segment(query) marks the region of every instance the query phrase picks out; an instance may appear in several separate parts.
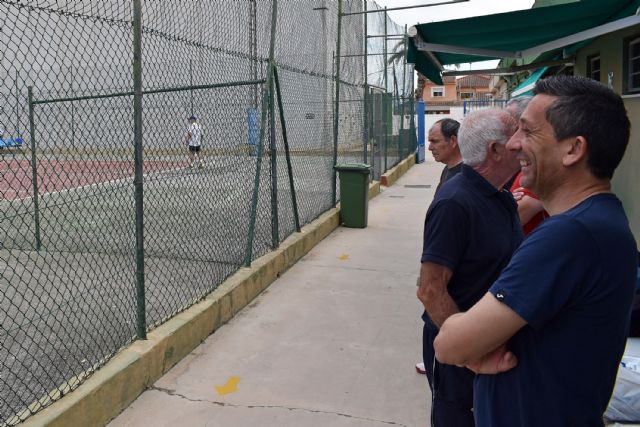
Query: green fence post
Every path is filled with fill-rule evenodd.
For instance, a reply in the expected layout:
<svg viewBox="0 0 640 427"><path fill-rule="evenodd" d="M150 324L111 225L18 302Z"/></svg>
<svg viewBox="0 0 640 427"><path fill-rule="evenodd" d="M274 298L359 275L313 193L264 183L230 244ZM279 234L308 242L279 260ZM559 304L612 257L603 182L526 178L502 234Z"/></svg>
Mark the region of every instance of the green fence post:
<svg viewBox="0 0 640 427"><path fill-rule="evenodd" d="M133 0L133 79L134 93L133 97L134 119L134 164L135 172L134 176L136 223L136 285L137 321L137 339L146 339L146 325L144 253L143 188L142 113L142 24L142 11L141 0Z"/></svg>
<svg viewBox="0 0 640 427"><path fill-rule="evenodd" d="M269 89L269 107L270 129L270 143L271 187L271 208L272 242L272 249L276 250L279 245L279 229L278 206L277 169L277 151L275 125L274 79L272 78ZM275 65L273 61L271 61L272 73L275 74Z"/></svg>
<svg viewBox="0 0 640 427"><path fill-rule="evenodd" d="M405 23L404 34L404 43L405 57L403 63L402 95L398 94L401 103L400 110L400 115L401 119L399 141L399 160L403 159L405 155L403 151L404 145L404 109L406 85L406 65L407 45L407 26Z"/></svg>
<svg viewBox="0 0 640 427"><path fill-rule="evenodd" d="M188 92L190 92L190 116L194 116L194 104L193 89L192 89ZM193 79L192 64L193 60L191 58L189 61L189 83L190 87L193 87Z"/></svg>
<svg viewBox="0 0 640 427"><path fill-rule="evenodd" d="M76 149L75 140L75 111L74 102L71 102L71 142L72 148ZM71 95L74 96L74 92L73 85L74 78L73 67L73 62L70 66L70 85Z"/></svg>
<svg viewBox="0 0 640 427"><path fill-rule="evenodd" d="M333 132L334 145L333 156L333 165L337 164L338 141L339 113L340 89L340 77L341 55L341 41L342 17L342 10L343 0L338 0L338 11L337 34L335 61L336 66L335 87L334 127ZM332 203L334 207L337 202L337 172L334 168L333 172L332 189Z"/></svg>
<svg viewBox="0 0 640 427"><path fill-rule="evenodd" d="M259 195L260 175L261 170L264 134L264 130L269 99L269 94L272 84L274 64L275 39L277 19L277 0L273 0L272 13L269 61L267 71L267 77L262 96L261 112L260 133L258 144L256 167L256 172L254 181L254 185L246 250L245 255L244 265L248 267L251 263L254 238L258 199Z"/></svg>
<svg viewBox="0 0 640 427"><path fill-rule="evenodd" d="M363 11L365 12L363 16L364 22L364 91L363 132L364 143L363 158L363 163L367 165L368 153L369 134L368 123L368 114L369 110L368 101L368 29L367 0L363 0Z"/></svg>
<svg viewBox="0 0 640 427"><path fill-rule="evenodd" d="M20 107L19 78L19 73L16 69L15 90L16 88L16 106L15 110L16 114L16 121L15 126L16 124L15 130L19 137L20 135L19 131L20 127L20 112L19 105Z"/></svg>
<svg viewBox="0 0 640 427"><path fill-rule="evenodd" d="M37 172L37 163L36 146L37 148L35 133L34 111L33 92L33 87L28 85L29 125L30 123L31 149L31 158L32 180L33 193L34 213L35 241L35 248L38 252L41 248L40 220L39 211L38 177Z"/></svg>
<svg viewBox="0 0 640 427"><path fill-rule="evenodd" d="M411 83L410 97L411 103L410 101L411 110L410 108L411 113L410 120L410 128L412 132L411 135L411 151L415 152L417 148L417 139L415 121L415 94L414 96L415 89L414 85L415 81L414 69L412 68L410 83Z"/></svg>
<svg viewBox="0 0 640 427"><path fill-rule="evenodd" d="M385 10L384 15L384 42L383 46L384 64L384 89L385 93L388 92L388 64L387 39L388 35L387 22L388 18L387 9L386 5L384 9Z"/></svg>
<svg viewBox="0 0 640 427"><path fill-rule="evenodd" d="M388 171L388 117L389 103L388 101L389 95L386 90L381 96L382 107L381 112L381 121L382 125L381 130L381 136L384 146L384 172Z"/></svg>
<svg viewBox="0 0 640 427"><path fill-rule="evenodd" d="M301 231L297 201L294 182L290 152L287 135L284 112L279 78L278 76L277 67L274 67L274 76L276 92L280 115L280 119L286 158L290 188L292 195L292 204L296 229L297 233Z"/></svg>
<svg viewBox="0 0 640 427"><path fill-rule="evenodd" d="M384 64L384 92L382 99L383 107L381 111L383 115L382 119L383 127L383 132L382 136L384 143L384 172L388 171L388 128L387 115L388 107L387 103L388 85L388 63L387 40L388 34L387 23L388 19L387 8L385 5L384 20L384 42L383 46Z"/></svg>

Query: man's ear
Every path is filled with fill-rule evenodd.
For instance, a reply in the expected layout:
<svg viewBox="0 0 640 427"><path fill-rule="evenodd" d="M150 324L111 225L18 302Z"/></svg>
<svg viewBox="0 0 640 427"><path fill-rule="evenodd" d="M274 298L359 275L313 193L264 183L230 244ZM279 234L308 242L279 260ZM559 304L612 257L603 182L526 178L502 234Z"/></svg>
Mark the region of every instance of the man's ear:
<svg viewBox="0 0 640 427"><path fill-rule="evenodd" d="M564 154L563 152L562 162L564 166L570 166L580 162L584 159L586 160L588 153L588 144L586 139L582 136L578 136L574 137L570 137L560 143L566 146L563 147Z"/></svg>
<svg viewBox="0 0 640 427"><path fill-rule="evenodd" d="M452 135L450 138L450 142L453 148L458 146L458 142L457 137L456 135Z"/></svg>
<svg viewBox="0 0 640 427"><path fill-rule="evenodd" d="M487 149L488 151L488 156L489 156L496 161L500 160L504 153L504 146L496 141L491 141Z"/></svg>

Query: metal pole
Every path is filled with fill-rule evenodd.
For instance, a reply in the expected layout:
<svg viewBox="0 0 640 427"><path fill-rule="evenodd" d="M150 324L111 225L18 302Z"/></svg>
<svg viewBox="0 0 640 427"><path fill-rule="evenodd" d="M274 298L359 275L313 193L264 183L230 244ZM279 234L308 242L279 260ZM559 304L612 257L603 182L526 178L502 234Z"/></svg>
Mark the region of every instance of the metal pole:
<svg viewBox="0 0 640 427"><path fill-rule="evenodd" d="M385 92L388 92L388 61L387 42L388 44L387 37L387 33L388 31L387 26L388 16L387 12L387 8L385 6L384 21L384 42L383 46L384 64L384 88Z"/></svg>
<svg viewBox="0 0 640 427"><path fill-rule="evenodd" d="M257 22L256 15L257 11L256 0L250 0L249 23L249 33L250 67L252 79L257 80L257 69L258 65L257 46ZM257 85L252 88L253 94L251 104L253 108L257 108L258 104L258 94Z"/></svg>
<svg viewBox="0 0 640 427"><path fill-rule="evenodd" d="M269 106L270 128L270 143L271 177L271 211L272 233L272 249L276 250L279 245L279 226L278 209L277 156L277 151L275 125L274 79L272 79L270 83L269 92ZM275 73L275 65L272 60L269 65L273 68L272 73Z"/></svg>
<svg viewBox="0 0 640 427"><path fill-rule="evenodd" d="M363 118L364 122L363 131L364 144L363 157L363 163L367 164L369 138L368 117L369 110L368 101L368 91L369 93L368 83L368 15L365 13L364 18L364 90L364 105ZM363 8L364 12L367 11L367 0L363 0Z"/></svg>
<svg viewBox="0 0 640 427"><path fill-rule="evenodd" d="M271 24L270 50L269 53L269 63L267 69L267 77L262 96L260 134L258 145L255 177L248 233L244 264L248 267L251 263L257 210L262 159L263 144L267 110L268 110L269 94L272 84L274 65L274 54L275 38L277 19L277 0L273 0Z"/></svg>
<svg viewBox="0 0 640 427"><path fill-rule="evenodd" d="M333 134L334 139L333 162L334 167L337 163L338 139L339 113L340 67L341 37L342 21L342 10L343 0L338 0L338 11L337 34L336 50L335 59L336 64L335 91L334 125ZM335 205L337 201L337 173L335 169L333 170L332 191L332 204Z"/></svg>
<svg viewBox="0 0 640 427"><path fill-rule="evenodd" d="M382 128L381 134L384 145L384 169L383 173L388 170L388 115L389 101L388 103L389 94L386 92L382 94L382 108L381 113L382 115L381 120Z"/></svg>
<svg viewBox="0 0 640 427"><path fill-rule="evenodd" d="M134 170L135 206L136 216L135 220L136 230L136 293L137 313L137 339L146 339L145 279L143 205L143 181L142 118L143 98L142 89L142 11L141 0L133 0L133 80L134 94L133 98L134 120Z"/></svg>
<svg viewBox="0 0 640 427"><path fill-rule="evenodd" d="M403 152L404 142L404 119L406 92L406 72L407 56L408 48L407 29L407 25L405 24L404 50L403 73L402 85L401 108L401 122L399 142L400 144L400 157L404 158L405 156ZM409 151L407 150L407 156Z"/></svg>
<svg viewBox="0 0 640 427"><path fill-rule="evenodd" d="M31 147L31 157L32 179L33 192L34 214L35 240L36 245L35 246L36 251L39 251L41 247L40 220L39 215L39 203L38 184L36 146L33 96L33 87L28 85L29 126L30 124Z"/></svg>
<svg viewBox="0 0 640 427"><path fill-rule="evenodd" d="M387 9L385 6L384 13L384 42L383 46L384 62L384 88L385 92L383 96L383 107L382 111L384 115L382 121L383 125L384 155L384 171L386 172L388 168L388 125L387 121L388 117L388 107L387 103L388 85L388 54L387 50L388 22L387 24L388 18Z"/></svg>
<svg viewBox="0 0 640 427"><path fill-rule="evenodd" d="M266 80L263 79L257 80L231 82L201 85L162 88L162 89L143 90L142 95L152 94L178 92L182 92L190 90L198 90L218 88L244 86L248 85L263 84ZM113 93L109 94L74 97L70 98L58 98L43 100L34 100L34 105L46 104L64 102L70 102L86 100L105 99L119 97L128 97L136 95L134 91L128 92Z"/></svg>
<svg viewBox="0 0 640 427"><path fill-rule="evenodd" d="M74 104L75 103L71 102L71 142L72 148L75 148L75 109ZM73 96L75 95L73 87L73 81L74 77L73 72L73 62L70 66L70 85L71 95Z"/></svg>
<svg viewBox="0 0 640 427"><path fill-rule="evenodd" d="M411 92L410 90L411 96L410 98L411 102L410 104L411 108L410 124L411 134L411 149L416 152L417 148L417 140L415 118L416 112L415 105L416 101L415 100L415 74L412 68L412 73L410 82L411 84Z"/></svg>
<svg viewBox="0 0 640 427"><path fill-rule="evenodd" d="M276 92L280 115L280 119L286 157L289 180L290 188L292 195L292 204L296 229L297 233L301 231L296 194L295 189L289 145L286 130L284 111L278 74L277 67L274 67L274 75Z"/></svg>
<svg viewBox="0 0 640 427"><path fill-rule="evenodd" d="M193 86L193 77L192 64L193 60L191 58L189 61L189 86L192 88ZM194 89L190 89L190 116L194 116L194 103L193 90Z"/></svg>
<svg viewBox="0 0 640 427"><path fill-rule="evenodd" d="M19 132L18 131L20 128L20 112L19 107L20 103L19 90L19 86L18 82L19 78L19 73L17 69L16 71L15 87L16 89L16 126L15 131L17 135L15 136L19 136Z"/></svg>

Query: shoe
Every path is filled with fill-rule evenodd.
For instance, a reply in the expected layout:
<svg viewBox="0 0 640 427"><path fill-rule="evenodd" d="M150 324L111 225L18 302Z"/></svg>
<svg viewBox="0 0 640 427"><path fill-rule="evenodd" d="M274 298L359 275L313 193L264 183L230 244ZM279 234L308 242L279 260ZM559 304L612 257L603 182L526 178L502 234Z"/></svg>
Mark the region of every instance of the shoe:
<svg viewBox="0 0 640 427"><path fill-rule="evenodd" d="M422 374L426 374L425 366L423 362L420 362L416 364L415 368L417 372L417 373Z"/></svg>

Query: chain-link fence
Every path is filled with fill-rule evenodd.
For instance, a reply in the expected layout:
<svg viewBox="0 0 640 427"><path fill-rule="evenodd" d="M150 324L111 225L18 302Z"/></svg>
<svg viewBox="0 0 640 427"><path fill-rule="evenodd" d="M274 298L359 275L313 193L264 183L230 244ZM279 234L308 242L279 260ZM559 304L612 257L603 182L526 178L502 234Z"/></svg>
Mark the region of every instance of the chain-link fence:
<svg viewBox="0 0 640 427"><path fill-rule="evenodd" d="M413 72L400 54L392 60L384 47L385 33L405 33L372 2L317 0L157 0L89 0L80 2L49 0L0 0L1 29L0 86L0 230L2 234L0 294L0 425L15 425L75 388L123 347L205 296L239 268L278 246L282 240L332 207L338 199L334 162L371 162L375 179L415 149L412 96ZM196 131L186 120L195 115Z"/></svg>

